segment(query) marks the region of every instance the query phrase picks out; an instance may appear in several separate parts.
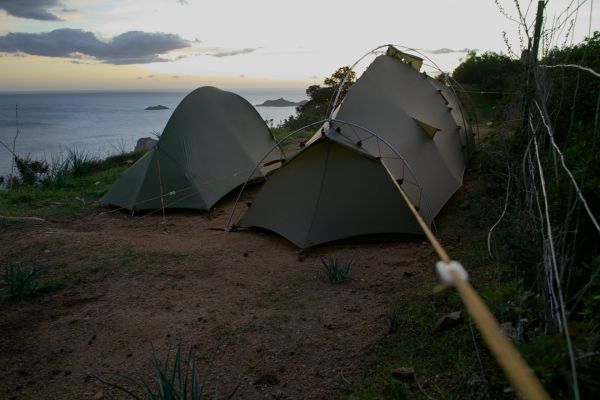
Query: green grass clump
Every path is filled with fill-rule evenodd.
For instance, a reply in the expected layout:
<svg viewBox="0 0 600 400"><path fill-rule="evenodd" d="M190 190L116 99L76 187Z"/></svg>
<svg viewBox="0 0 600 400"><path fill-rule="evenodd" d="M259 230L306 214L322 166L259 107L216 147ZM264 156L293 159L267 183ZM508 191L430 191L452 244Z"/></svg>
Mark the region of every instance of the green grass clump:
<svg viewBox="0 0 600 400"><path fill-rule="evenodd" d="M22 263L12 263L5 266L4 283L9 297L18 298L20 299L31 296L36 293L38 287L38 283L36 280L39 274L38 268L34 265L27 269Z"/></svg>
<svg viewBox="0 0 600 400"><path fill-rule="evenodd" d="M189 351L186 360L182 355L179 345L172 360L170 350L164 360L158 358L153 350L151 358L152 374L145 374L137 370L132 377L120 376L123 383L116 383L97 377L100 382L120 392L128 398L134 399L165 400L182 400L223 399L233 399L239 385L226 396L220 396L216 388L209 387L208 378L210 374L212 365L217 352L216 350L210 358L204 372L200 373L196 362L193 346Z"/></svg>
<svg viewBox="0 0 600 400"><path fill-rule="evenodd" d="M402 321L402 314L401 310L396 308L389 311L384 314L384 318L388 326L388 333L391 334L397 333L401 325Z"/></svg>
<svg viewBox="0 0 600 400"><path fill-rule="evenodd" d="M41 294L48 293L62 289L65 285L61 278L49 278L43 281L40 280L41 270L36 262L28 264L21 262L8 262L5 266L4 270L3 289L9 299L22 299L31 298Z"/></svg>
<svg viewBox="0 0 600 400"><path fill-rule="evenodd" d="M119 154L103 160L91 157L84 153L70 152L67 158L63 160L55 160L51 162L46 173L37 176L31 183L27 183L22 179L8 191L0 191L0 207L2 215L11 217L34 216L45 218L73 218L91 212L97 208L97 202L113 183L120 174L141 156L144 152L135 152Z"/></svg>
<svg viewBox="0 0 600 400"><path fill-rule="evenodd" d="M336 258L328 259L330 258L321 258L323 270L325 277L329 282L337 284L342 283L354 281L354 278L352 278L351 273L353 262L352 260L348 261L341 261Z"/></svg>

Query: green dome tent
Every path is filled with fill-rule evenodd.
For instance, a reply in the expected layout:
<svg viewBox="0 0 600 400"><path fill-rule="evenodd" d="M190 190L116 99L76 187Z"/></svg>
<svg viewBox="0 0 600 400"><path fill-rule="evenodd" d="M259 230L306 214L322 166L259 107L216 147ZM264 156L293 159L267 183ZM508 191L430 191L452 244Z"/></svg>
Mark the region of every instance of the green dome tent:
<svg viewBox="0 0 600 400"><path fill-rule="evenodd" d="M304 248L331 241L360 235L398 232L418 234L422 231L407 207L403 206L402 196L396 188L382 163L369 153L341 141L321 138L285 163L284 167L272 174L241 221L241 226L258 226L280 234L298 246Z"/></svg>
<svg viewBox="0 0 600 400"><path fill-rule="evenodd" d="M177 107L170 118L156 146L122 174L101 200L101 204L118 206L131 210L145 210L165 208L182 208L207 210L233 189L244 183L254 168L265 155L275 148L273 158L281 158L279 151L266 124L251 104L238 95L212 87L201 87L188 94ZM257 168L251 179L261 179L268 172L268 168Z"/></svg>
<svg viewBox="0 0 600 400"><path fill-rule="evenodd" d="M339 239L375 233L420 233L421 231L395 185L396 180L429 225L446 202L461 185L464 171L474 147L472 133L464 117L458 100L451 89L419 72L414 63L415 57L410 57L411 63L399 56L396 49L376 58L352 87L332 120L311 138L304 149L272 175L240 221L239 226L257 226L277 233L303 248Z"/></svg>

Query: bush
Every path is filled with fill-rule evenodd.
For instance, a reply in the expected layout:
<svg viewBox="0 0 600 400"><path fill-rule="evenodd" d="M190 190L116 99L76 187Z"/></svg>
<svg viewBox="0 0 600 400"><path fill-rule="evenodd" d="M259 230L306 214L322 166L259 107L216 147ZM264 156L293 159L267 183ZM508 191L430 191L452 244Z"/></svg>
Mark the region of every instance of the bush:
<svg viewBox="0 0 600 400"><path fill-rule="evenodd" d="M503 92L520 87L524 81L525 65L519 60L512 59L506 55L492 52L486 52L479 56L474 52L469 52L466 59L453 71L452 76L459 82L463 84L471 84L476 85L481 91L492 91Z"/></svg>
<svg viewBox="0 0 600 400"><path fill-rule="evenodd" d="M14 155L14 159L20 178L20 183L27 185L32 185L37 182L43 176L48 173L49 167L46 161L40 160L32 160L29 155L22 158Z"/></svg>

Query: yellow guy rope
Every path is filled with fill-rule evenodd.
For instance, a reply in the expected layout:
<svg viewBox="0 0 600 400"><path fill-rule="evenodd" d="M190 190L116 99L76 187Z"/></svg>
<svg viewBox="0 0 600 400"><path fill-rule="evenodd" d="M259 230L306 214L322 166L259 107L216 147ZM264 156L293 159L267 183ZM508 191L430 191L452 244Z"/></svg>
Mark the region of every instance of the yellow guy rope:
<svg viewBox="0 0 600 400"><path fill-rule="evenodd" d="M514 346L502 332L498 323L476 291L458 271L449 269L453 284L457 290L470 315L475 322L488 347L492 352L500 366L513 386L522 397L529 400L539 400L551 399L535 375L528 366ZM439 242L391 172L384 163L381 163L386 170L421 227L435 251L444 264L452 262L448 254Z"/></svg>

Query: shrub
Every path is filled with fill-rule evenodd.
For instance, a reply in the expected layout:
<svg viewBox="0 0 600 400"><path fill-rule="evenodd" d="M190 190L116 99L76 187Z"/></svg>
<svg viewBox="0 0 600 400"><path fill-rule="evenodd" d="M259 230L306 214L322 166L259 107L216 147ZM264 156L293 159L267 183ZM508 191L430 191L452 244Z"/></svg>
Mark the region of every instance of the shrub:
<svg viewBox="0 0 600 400"><path fill-rule="evenodd" d="M502 92L514 88L518 82L523 82L524 73L525 71L524 64L519 60L512 59L505 55L492 52L486 52L478 56L475 52L470 52L465 60L454 70L452 74L455 79L461 83L477 85L482 91L495 91Z"/></svg>
<svg viewBox="0 0 600 400"><path fill-rule="evenodd" d="M39 160L32 160L29 155L23 158L16 156L14 158L15 164L19 173L20 179L20 183L27 185L31 185L37 182L40 178L42 176L48 173L49 166L45 161Z"/></svg>

